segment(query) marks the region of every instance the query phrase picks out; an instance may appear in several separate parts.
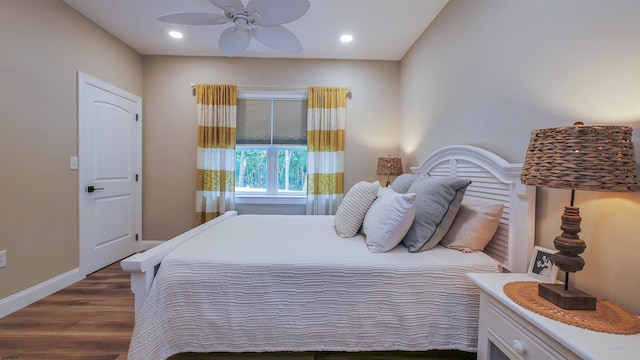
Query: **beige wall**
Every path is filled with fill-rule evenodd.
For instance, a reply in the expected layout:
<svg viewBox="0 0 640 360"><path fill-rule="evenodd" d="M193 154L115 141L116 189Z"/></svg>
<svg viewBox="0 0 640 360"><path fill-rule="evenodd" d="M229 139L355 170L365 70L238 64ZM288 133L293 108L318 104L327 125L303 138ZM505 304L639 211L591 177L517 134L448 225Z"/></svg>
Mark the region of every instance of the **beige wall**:
<svg viewBox="0 0 640 360"><path fill-rule="evenodd" d="M420 159L438 147L457 143L477 145L492 150L512 162L523 162L531 129L564 126L579 120L589 124L621 124L635 126L635 146L640 147L640 47L638 43L640 32L640 1L595 1L565 0L561 1L451 0L402 61L402 126L401 147L407 158ZM640 314L640 240L640 193L610 194L578 192L575 200L583 218L581 237L587 244L585 269L572 277L574 284L581 289L618 302ZM560 215L570 200L570 191L539 189L536 244L553 249L553 238L560 233Z"/></svg>
<svg viewBox="0 0 640 360"><path fill-rule="evenodd" d="M69 157L77 154L77 72L81 71L138 95L142 95L142 59L137 53L59 1L45 0L1 0L0 6L0 250L7 250L8 266L0 269L0 300L78 267L78 188L77 171L69 169Z"/></svg>
<svg viewBox="0 0 640 360"><path fill-rule="evenodd" d="M195 198L196 128L196 115L195 98L189 86L190 82L201 83L231 83L241 85L272 86L351 86L352 96L347 102L347 115L345 157L345 185L347 189L359 180L375 181L377 157L396 153L400 134L399 125L399 62L379 61L357 61L227 58L151 56L144 56L144 115L143 131L144 135L143 156L143 231L145 239L163 240L168 239L194 226Z"/></svg>

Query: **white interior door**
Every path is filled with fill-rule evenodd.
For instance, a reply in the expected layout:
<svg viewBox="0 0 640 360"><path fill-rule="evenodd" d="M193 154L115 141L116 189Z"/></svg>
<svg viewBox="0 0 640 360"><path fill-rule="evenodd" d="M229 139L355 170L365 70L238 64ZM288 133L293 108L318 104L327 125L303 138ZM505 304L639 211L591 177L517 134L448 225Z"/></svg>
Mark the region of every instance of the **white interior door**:
<svg viewBox="0 0 640 360"><path fill-rule="evenodd" d="M84 74L80 73L78 78L79 86L79 164L80 205L79 209L80 239L80 270L86 275L128 256L136 251L136 242L141 236L141 98Z"/></svg>

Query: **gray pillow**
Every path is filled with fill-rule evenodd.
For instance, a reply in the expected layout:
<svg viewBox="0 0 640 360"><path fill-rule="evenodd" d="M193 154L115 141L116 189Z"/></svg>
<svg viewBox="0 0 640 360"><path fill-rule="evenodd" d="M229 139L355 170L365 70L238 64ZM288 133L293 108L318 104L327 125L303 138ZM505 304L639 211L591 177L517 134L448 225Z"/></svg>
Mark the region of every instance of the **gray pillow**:
<svg viewBox="0 0 640 360"><path fill-rule="evenodd" d="M410 174L406 173L407 174L402 174L397 177L390 186L396 193L406 194L408 190L412 183L416 180L418 176L414 174Z"/></svg>
<svg viewBox="0 0 640 360"><path fill-rule="evenodd" d="M414 222L402 241L406 245L410 252L417 252L427 250L436 246L447 233L459 209L467 188L471 181L467 179L457 178L440 178L418 177L409 188L407 192L416 194L416 212Z"/></svg>

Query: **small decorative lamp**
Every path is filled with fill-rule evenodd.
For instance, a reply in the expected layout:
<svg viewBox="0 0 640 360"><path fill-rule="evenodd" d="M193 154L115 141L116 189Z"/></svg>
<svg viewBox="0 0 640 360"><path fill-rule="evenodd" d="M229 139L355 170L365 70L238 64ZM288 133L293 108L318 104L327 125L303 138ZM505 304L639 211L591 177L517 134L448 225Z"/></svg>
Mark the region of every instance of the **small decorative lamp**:
<svg viewBox="0 0 640 360"><path fill-rule="evenodd" d="M565 272L565 284L539 284L538 295L564 309L579 310L595 310L597 302L596 298L579 290L569 288L569 273L582 270L586 262L579 256L586 248L585 242L579 238L581 218L578 207L574 206L575 190L618 192L638 191L634 146L632 142L632 128L627 126L585 126L580 121L572 126L537 130L532 131L530 142L521 174L521 182L524 184L571 190L571 205L565 207L561 227L562 233L553 241L558 252L552 256L553 263L561 270Z"/></svg>
<svg viewBox="0 0 640 360"><path fill-rule="evenodd" d="M401 158L397 157L391 157L391 155L385 157L378 157L377 170L376 175L387 175L387 180L386 184L387 188L391 183L390 180L390 176L397 176L403 174Z"/></svg>

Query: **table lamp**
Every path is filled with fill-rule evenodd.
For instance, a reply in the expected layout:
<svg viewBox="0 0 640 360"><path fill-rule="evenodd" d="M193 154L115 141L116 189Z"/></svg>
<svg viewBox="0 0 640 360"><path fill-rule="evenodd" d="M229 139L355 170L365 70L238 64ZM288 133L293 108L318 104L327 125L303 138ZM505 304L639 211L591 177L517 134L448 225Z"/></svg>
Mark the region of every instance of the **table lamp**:
<svg viewBox="0 0 640 360"><path fill-rule="evenodd" d="M552 262L565 273L565 284L539 284L538 295L563 309L576 310L595 310L597 299L591 295L569 287L569 273L582 270L586 262L579 256L586 248L586 243L578 237L581 219L578 206L574 206L575 190L614 192L638 191L637 174L632 136L632 128L627 126L585 126L579 121L572 126L533 130L521 174L521 180L523 184L571 190L571 206L565 206L561 227L562 233L553 241L558 252L553 255Z"/></svg>
<svg viewBox="0 0 640 360"><path fill-rule="evenodd" d="M390 176L397 176L403 174L401 158L397 157L392 157L390 155L386 157L378 157L377 170L376 175L386 175L387 179L386 186L388 187L390 184Z"/></svg>

